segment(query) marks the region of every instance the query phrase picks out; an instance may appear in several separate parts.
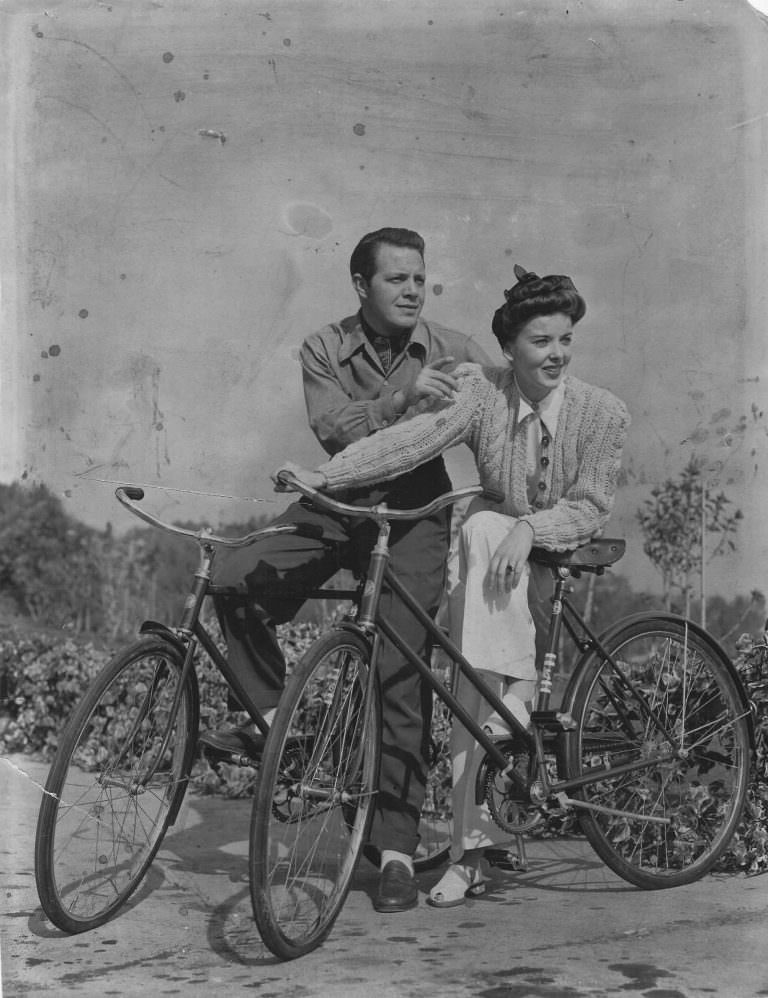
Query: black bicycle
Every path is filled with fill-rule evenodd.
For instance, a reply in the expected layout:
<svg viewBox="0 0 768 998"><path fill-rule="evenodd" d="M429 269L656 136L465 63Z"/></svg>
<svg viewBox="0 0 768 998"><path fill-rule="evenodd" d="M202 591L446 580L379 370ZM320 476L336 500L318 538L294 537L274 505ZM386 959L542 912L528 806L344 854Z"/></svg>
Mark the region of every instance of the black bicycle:
<svg viewBox="0 0 768 998"><path fill-rule="evenodd" d="M447 494L422 508L409 511L345 506L282 472L282 481L319 507L341 515L367 516L379 525L359 613L313 643L289 681L266 742L250 837L251 892L255 917L266 946L285 960L310 952L326 938L342 908L367 837L377 789L381 720L377 659L382 640L390 640L433 688L436 696L486 751L477 781L476 799L513 838L551 816L577 813L581 830L605 864L628 882L646 890L692 883L710 870L727 847L739 821L747 791L753 733L749 705L737 673L718 643L690 620L656 611L624 618L598 637L569 600L567 579L586 573L601 573L624 554L624 540L598 539L565 554L533 549L531 559L552 569L553 593L548 639L529 730L523 727L478 676L473 667L400 582L388 562L390 521L427 516L480 488ZM489 737L380 612L379 598L384 580L423 625L433 641L503 719L510 734ZM561 638L570 637L579 655L559 710L550 706L553 680Z"/></svg>
<svg viewBox="0 0 768 998"><path fill-rule="evenodd" d="M237 683L224 656L200 617L205 600L216 595L244 599L243 594L211 584L212 567L218 548L240 548L279 534L298 534L318 538L322 532L317 526L285 524L263 528L237 538L214 535L209 529L191 530L167 523L135 505L145 495L139 487L127 486L116 489L116 497L127 510L155 527L193 540L199 548L199 561L179 622L172 626L149 620L140 627L141 638L113 657L88 688L60 736L58 748L48 776L38 818L35 848L35 878L43 911L58 928L75 934L95 927L112 918L138 888L182 804L197 750L200 707L196 667L198 652L208 656L264 736L269 730L264 718ZM444 854L447 824L438 807L428 805L440 797L445 781L445 754L441 743L435 750L417 864L420 870L440 861ZM360 589L321 588L292 593L307 598L359 601ZM227 759L237 765L258 767L261 759L237 755Z"/></svg>

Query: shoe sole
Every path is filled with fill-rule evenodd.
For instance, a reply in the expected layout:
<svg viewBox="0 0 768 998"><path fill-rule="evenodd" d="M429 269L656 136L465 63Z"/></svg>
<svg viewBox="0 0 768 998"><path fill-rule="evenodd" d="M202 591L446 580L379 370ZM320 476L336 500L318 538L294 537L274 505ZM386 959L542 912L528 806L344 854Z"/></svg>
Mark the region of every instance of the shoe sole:
<svg viewBox="0 0 768 998"><path fill-rule="evenodd" d="M373 905L375 911L379 913L397 913L411 910L418 906L418 896L411 903L398 905L391 905L383 906L382 904L375 901Z"/></svg>
<svg viewBox="0 0 768 998"><path fill-rule="evenodd" d="M446 901L439 901L428 895L426 903L435 908L448 908L460 906L466 904L467 899L479 897L486 893L486 887L484 882L469 887L461 897Z"/></svg>

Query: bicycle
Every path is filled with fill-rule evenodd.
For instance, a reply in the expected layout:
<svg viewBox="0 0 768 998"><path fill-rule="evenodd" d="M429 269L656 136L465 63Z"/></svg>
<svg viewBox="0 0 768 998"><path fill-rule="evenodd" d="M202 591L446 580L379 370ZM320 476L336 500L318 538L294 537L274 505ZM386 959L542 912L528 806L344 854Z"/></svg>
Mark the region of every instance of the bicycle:
<svg viewBox="0 0 768 998"><path fill-rule="evenodd" d="M183 802L197 748L200 709L195 657L199 648L211 660L264 736L269 730L261 713L238 685L201 616L205 599L219 594L237 598L237 593L211 583L211 571L218 548L241 548L273 535L290 533L319 538L321 531L310 525L284 524L263 528L237 538L214 535L209 529L191 530L167 523L135 505L145 495L139 487L126 486L116 489L116 498L127 510L156 528L194 540L199 548L199 562L178 623L173 627L149 619L139 627L140 639L113 657L90 685L61 734L58 749L50 769L38 817L35 846L35 876L43 911L58 928L74 934L108 922L137 890ZM361 589L320 588L282 595L358 602ZM425 815L425 832L418 867L426 868L442 857L444 831L433 849L429 815ZM244 756L230 756L229 761L244 766L259 766L259 760Z"/></svg>
<svg viewBox="0 0 768 998"><path fill-rule="evenodd" d="M415 511L355 507L355 515L371 518L379 528L358 615L318 639L305 654L286 687L265 745L250 837L251 891L255 919L265 944L278 958L293 959L315 949L328 935L343 906L367 832L375 801L380 737L380 703L376 664L380 641L392 642L487 753L477 777L476 802L485 801L496 823L516 839L553 814L577 813L581 830L605 865L637 888L660 889L693 882L714 867L739 823L748 783L753 734L749 705L734 667L714 639L690 621L668 613L643 613L624 618L597 636L569 599L567 580L585 573L602 573L624 555L625 541L599 538L564 554L533 548L530 558L552 569L553 591L548 637L529 729L523 727L484 683L467 660L404 587L387 561L390 521L429 515L458 499L454 491ZM510 734L490 737L377 610L383 581L394 590L460 672L502 718ZM558 711L549 704L561 636L573 641L578 658ZM282 471L281 483L330 512L347 513L350 508Z"/></svg>

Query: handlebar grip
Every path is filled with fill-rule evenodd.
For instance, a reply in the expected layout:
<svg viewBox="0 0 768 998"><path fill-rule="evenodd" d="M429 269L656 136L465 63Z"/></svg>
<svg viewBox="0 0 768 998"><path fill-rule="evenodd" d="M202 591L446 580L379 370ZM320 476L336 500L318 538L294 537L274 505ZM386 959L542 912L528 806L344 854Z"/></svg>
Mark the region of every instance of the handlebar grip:
<svg viewBox="0 0 768 998"><path fill-rule="evenodd" d="M135 486L123 486L123 491L127 498L135 501L139 501L143 499L145 494L143 489Z"/></svg>
<svg viewBox="0 0 768 998"><path fill-rule="evenodd" d="M278 483L285 485L292 485L296 481L296 477L292 472L285 470L281 470L277 472L276 478Z"/></svg>
<svg viewBox="0 0 768 998"><path fill-rule="evenodd" d="M504 492L498 490L486 488L482 493L482 497L494 503L500 504L504 502L506 497Z"/></svg>

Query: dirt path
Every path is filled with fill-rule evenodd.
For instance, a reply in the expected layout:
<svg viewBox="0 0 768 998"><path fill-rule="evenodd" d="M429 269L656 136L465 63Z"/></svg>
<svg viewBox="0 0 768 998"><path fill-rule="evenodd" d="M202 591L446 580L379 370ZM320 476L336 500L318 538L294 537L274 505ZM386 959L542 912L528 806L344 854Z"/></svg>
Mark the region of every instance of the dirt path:
<svg viewBox="0 0 768 998"><path fill-rule="evenodd" d="M248 802L192 797L154 864L138 899L111 923L84 935L66 937L43 917L35 891L32 854L36 816L45 768L18 755L0 760L2 998L21 996L157 996L183 994L187 998L238 995L352 998L459 998L573 998L641 994L651 998L687 998L702 995L741 998L768 994L768 877L722 876L672 891L648 893L633 891L607 871L581 840L529 843L530 871L516 875L497 874L488 895L462 907L437 912L423 904L411 912L387 916L374 913L369 898L376 885L376 870L363 862L347 903L329 939L319 950L295 962L279 963L263 946L252 918L247 875ZM439 874L423 875L419 885L427 891Z"/></svg>

